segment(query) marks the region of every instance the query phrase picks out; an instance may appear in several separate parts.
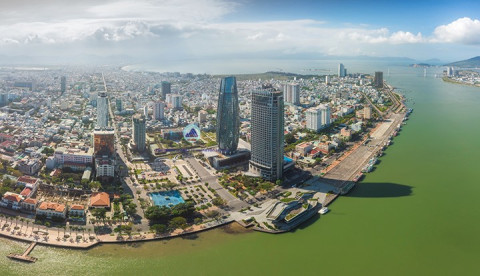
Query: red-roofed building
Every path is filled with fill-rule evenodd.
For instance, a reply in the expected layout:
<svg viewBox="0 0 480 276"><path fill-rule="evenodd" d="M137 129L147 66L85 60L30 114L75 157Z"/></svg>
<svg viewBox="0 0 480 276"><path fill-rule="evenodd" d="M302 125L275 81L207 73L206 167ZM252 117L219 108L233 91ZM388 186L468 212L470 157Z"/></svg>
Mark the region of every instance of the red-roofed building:
<svg viewBox="0 0 480 276"><path fill-rule="evenodd" d="M0 202L0 206L7 208L13 209L14 210L18 210L21 208L20 203L23 201L24 197L18 194L9 192L6 192Z"/></svg>
<svg viewBox="0 0 480 276"><path fill-rule="evenodd" d="M40 180L36 178L24 175L24 176L19 177L17 180L17 186L20 187L25 187L25 189L30 189L30 193L27 195L24 196L27 197L33 197L38 189L40 182Z"/></svg>
<svg viewBox="0 0 480 276"><path fill-rule="evenodd" d="M50 219L54 217L61 218L65 219L66 215L67 207L63 204L56 203L50 202L43 202L37 207L36 211L36 215L39 216L45 216L45 217Z"/></svg>
<svg viewBox="0 0 480 276"><path fill-rule="evenodd" d="M316 147L315 147L310 151L309 156L309 157L314 158L315 158L321 155L321 151Z"/></svg>
<svg viewBox="0 0 480 276"><path fill-rule="evenodd" d="M21 191L20 195L25 197L29 197L29 196L32 191L30 188L25 188Z"/></svg>
<svg viewBox="0 0 480 276"><path fill-rule="evenodd" d="M14 141L14 137L10 135L4 133L0 133L0 142L7 141Z"/></svg>
<svg viewBox="0 0 480 276"><path fill-rule="evenodd" d="M75 205L70 206L69 211L69 217L84 217L85 215L85 209L84 205L77 204L73 204Z"/></svg>
<svg viewBox="0 0 480 276"><path fill-rule="evenodd" d="M301 154L302 156L306 156L309 151L310 153L310 151L313 147L312 143L308 142L304 142L295 146L295 150Z"/></svg>
<svg viewBox="0 0 480 276"><path fill-rule="evenodd" d="M39 179L29 176L23 175L25 176L20 176L17 180L17 184L18 186L27 187L29 183L32 186L37 184L39 181Z"/></svg>
<svg viewBox="0 0 480 276"><path fill-rule="evenodd" d="M21 204L21 208L26 211L31 212L35 212L36 208L38 204L38 201L36 199L30 198L26 198Z"/></svg>
<svg viewBox="0 0 480 276"><path fill-rule="evenodd" d="M110 208L110 195L104 192L99 192L97 193L93 193L90 198L90 203L89 207L92 208Z"/></svg>

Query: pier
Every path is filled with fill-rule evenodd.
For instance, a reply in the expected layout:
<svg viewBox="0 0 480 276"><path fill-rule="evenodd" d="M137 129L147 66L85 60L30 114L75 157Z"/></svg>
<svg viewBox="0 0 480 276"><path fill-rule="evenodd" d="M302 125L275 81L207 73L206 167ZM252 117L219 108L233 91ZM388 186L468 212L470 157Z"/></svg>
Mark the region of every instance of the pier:
<svg viewBox="0 0 480 276"><path fill-rule="evenodd" d="M37 261L37 258L29 256L29 255L34 248L36 246L37 242L32 242L29 247L25 250L23 254L19 254L11 253L8 255L7 256L8 258L21 261L33 263Z"/></svg>

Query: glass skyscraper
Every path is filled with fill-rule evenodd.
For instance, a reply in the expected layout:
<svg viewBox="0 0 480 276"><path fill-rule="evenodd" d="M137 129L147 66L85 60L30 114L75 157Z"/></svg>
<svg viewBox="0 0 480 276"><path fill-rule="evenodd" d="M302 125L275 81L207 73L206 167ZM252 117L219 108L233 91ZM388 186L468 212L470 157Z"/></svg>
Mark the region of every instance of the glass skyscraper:
<svg viewBox="0 0 480 276"><path fill-rule="evenodd" d="M237 86L235 77L232 76L222 79L219 92L217 112L217 120L216 137L219 149L224 154L229 155L235 153L237 150L239 138L240 119L239 118L239 107Z"/></svg>

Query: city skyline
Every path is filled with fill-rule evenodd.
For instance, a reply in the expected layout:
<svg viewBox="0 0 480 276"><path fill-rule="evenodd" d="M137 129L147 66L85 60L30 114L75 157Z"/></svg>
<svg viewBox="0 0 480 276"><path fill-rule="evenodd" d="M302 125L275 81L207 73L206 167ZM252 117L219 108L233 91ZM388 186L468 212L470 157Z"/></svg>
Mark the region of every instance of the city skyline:
<svg viewBox="0 0 480 276"><path fill-rule="evenodd" d="M474 12L480 9L480 4L473 1L442 1L417 3L410 1L390 3L343 1L336 3L321 1L303 1L294 4L284 1L274 5L269 1L180 0L176 1L107 1L100 4L95 1L84 1L75 4L54 0L38 2L25 0L17 4L1 3L0 38L0 55L17 58L4 59L4 62L30 61L17 56L28 56L32 62L48 60L55 63L95 59L95 56L112 57L117 61L132 62L189 59L224 58L230 55L243 59L264 57L273 59L342 56L407 57L422 60L438 58L444 61L460 60L476 55L480 41L480 22Z"/></svg>

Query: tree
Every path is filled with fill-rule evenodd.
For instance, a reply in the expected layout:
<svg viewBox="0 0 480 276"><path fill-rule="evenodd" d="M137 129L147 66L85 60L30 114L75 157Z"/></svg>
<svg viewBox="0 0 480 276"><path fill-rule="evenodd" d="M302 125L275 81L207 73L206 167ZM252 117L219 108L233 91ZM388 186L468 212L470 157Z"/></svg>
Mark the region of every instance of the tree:
<svg viewBox="0 0 480 276"><path fill-rule="evenodd" d="M171 219L169 223L169 228L172 230L179 228L184 229L188 228L187 221L184 217L175 217Z"/></svg>
<svg viewBox="0 0 480 276"><path fill-rule="evenodd" d="M128 215L131 216L135 215L137 212L137 205L135 203L131 202L126 205L124 205L124 208Z"/></svg>
<svg viewBox="0 0 480 276"><path fill-rule="evenodd" d="M98 181L93 181L89 183L89 188L93 190L99 190L101 187L101 183Z"/></svg>
<svg viewBox="0 0 480 276"><path fill-rule="evenodd" d="M293 134L291 133L289 133L284 136L285 141L287 144L291 144L295 142L296 140Z"/></svg>
<svg viewBox="0 0 480 276"><path fill-rule="evenodd" d="M216 210L211 210L207 212L206 211L205 215L210 218L215 218L219 216L221 214Z"/></svg>
<svg viewBox="0 0 480 276"><path fill-rule="evenodd" d="M212 203L216 206L221 206L226 205L226 201L223 199L219 197L215 197L212 201Z"/></svg>
<svg viewBox="0 0 480 276"><path fill-rule="evenodd" d="M91 212L94 217L98 219L105 219L106 217L106 210L104 208L101 208L97 209L93 209L92 212Z"/></svg>
<svg viewBox="0 0 480 276"><path fill-rule="evenodd" d="M150 230L154 231L156 234L160 234L168 232L167 231L167 227L163 224L155 224L150 227Z"/></svg>

